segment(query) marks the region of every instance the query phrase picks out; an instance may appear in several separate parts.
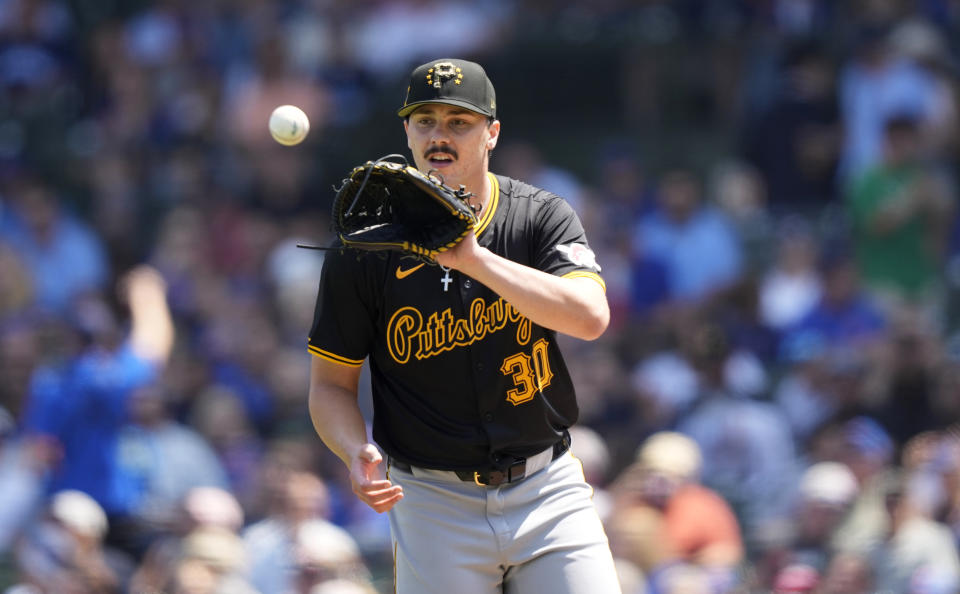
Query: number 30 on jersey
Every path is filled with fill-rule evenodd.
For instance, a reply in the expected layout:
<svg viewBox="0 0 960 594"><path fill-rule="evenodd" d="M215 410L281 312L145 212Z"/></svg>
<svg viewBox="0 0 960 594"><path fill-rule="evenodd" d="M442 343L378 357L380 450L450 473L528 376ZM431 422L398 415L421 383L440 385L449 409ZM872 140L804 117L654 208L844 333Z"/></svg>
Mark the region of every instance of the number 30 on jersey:
<svg viewBox="0 0 960 594"><path fill-rule="evenodd" d="M542 338L533 343L531 355L523 352L509 356L504 359L500 369L504 375L512 377L515 387L507 391L507 400L516 406L529 401L534 398L535 394L549 386L553 376L549 363L547 339Z"/></svg>

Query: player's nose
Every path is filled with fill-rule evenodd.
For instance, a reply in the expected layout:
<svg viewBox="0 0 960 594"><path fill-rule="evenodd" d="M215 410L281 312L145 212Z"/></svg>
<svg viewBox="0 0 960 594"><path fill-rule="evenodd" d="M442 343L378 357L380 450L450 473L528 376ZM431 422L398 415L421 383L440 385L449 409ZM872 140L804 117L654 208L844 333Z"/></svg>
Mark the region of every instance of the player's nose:
<svg viewBox="0 0 960 594"><path fill-rule="evenodd" d="M432 145L449 144L450 139L449 135L442 127L438 126L433 131L430 136L430 141Z"/></svg>

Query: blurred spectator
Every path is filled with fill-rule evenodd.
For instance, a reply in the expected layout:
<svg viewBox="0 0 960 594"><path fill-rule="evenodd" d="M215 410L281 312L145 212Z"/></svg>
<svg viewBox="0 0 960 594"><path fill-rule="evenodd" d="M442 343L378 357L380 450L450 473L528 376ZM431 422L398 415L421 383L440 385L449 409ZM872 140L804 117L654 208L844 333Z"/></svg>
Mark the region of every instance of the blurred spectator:
<svg viewBox="0 0 960 594"><path fill-rule="evenodd" d="M941 428L951 421L950 412L936 394L939 368L941 364L940 343L928 325L917 319L908 318L896 327L891 329L888 349L890 353L884 357L885 364L874 374L877 381L872 413L883 425L895 442L902 445L915 436L929 430Z"/></svg>
<svg viewBox="0 0 960 594"><path fill-rule="evenodd" d="M700 381L695 370L683 353L677 349L664 349L645 358L636 365L631 374L632 384L643 409L642 419L649 427L658 428L674 426L681 414L694 404L700 387Z"/></svg>
<svg viewBox="0 0 960 594"><path fill-rule="evenodd" d="M856 390L842 390L843 385L837 378L853 372L843 352L829 350L822 335L815 331L795 333L783 344L782 359L785 364L783 373L773 393L773 400L781 407L790 423L795 441L801 450L805 449L811 436L827 422L856 403L858 395Z"/></svg>
<svg viewBox="0 0 960 594"><path fill-rule="evenodd" d="M888 478L895 453L895 445L880 425L869 416L858 416L851 418L837 420L820 431L811 445L811 456L819 460L841 462L853 472L859 486L858 495L849 513L834 535L834 547L841 552L853 552L864 555L881 540L883 532L888 524L884 492L889 482Z"/></svg>
<svg viewBox="0 0 960 594"><path fill-rule="evenodd" d="M10 551L19 537L39 516L46 501L46 477L57 464L60 454L58 446L47 439L18 436L14 417L0 406L0 484L4 485L0 492L0 558Z"/></svg>
<svg viewBox="0 0 960 594"><path fill-rule="evenodd" d="M686 563L700 569L707 588L700 592L725 592L734 582L735 573L744 556L740 528L731 508L718 494L698 483L702 462L697 444L681 434L670 432L658 432L649 437L638 450L636 462L621 473L612 487L614 509L608 523L615 554L632 561L649 574L653 591L671 591L667 585L676 567ZM639 536L647 542L629 542Z"/></svg>
<svg viewBox="0 0 960 594"><path fill-rule="evenodd" d="M902 592L918 592L949 593L956 592L960 586L960 561L955 540L947 527L933 518L928 489L938 487L929 483L923 474L894 474L888 478L883 490L889 528L876 550L871 552L875 554L874 569L878 577L878 582Z"/></svg>
<svg viewBox="0 0 960 594"><path fill-rule="evenodd" d="M275 144L270 137L265 123L276 106L283 104L297 105L308 115L313 133L320 132L328 116L329 100L324 87L319 81L304 77L295 72L282 38L278 34L261 39L255 49L254 62L242 81L238 82L228 98L226 118L232 138L242 147L260 154L275 151Z"/></svg>
<svg viewBox="0 0 960 594"><path fill-rule="evenodd" d="M782 330L794 324L812 310L820 298L822 289L820 277L816 267L818 246L810 228L798 217L782 221L777 236L775 258L763 274L759 288L759 306L760 320L773 329Z"/></svg>
<svg viewBox="0 0 960 594"><path fill-rule="evenodd" d="M22 311L34 301L32 281L32 277L26 265L7 242L0 240L0 281L0 321L5 320ZM3 225L3 219L0 215L0 229Z"/></svg>
<svg viewBox="0 0 960 594"><path fill-rule="evenodd" d="M852 216L857 259L865 285L891 313L904 305L919 308L931 321L942 318L941 272L944 262L945 242L954 209L953 200L945 181L921 161L921 138L918 119L911 115L893 116L885 122L883 162L867 170L854 184L849 195L849 205Z"/></svg>
<svg viewBox="0 0 960 594"><path fill-rule="evenodd" d="M604 228L617 237L628 237L633 230L634 223L654 210L656 201L653 189L654 178L645 171L642 157L631 141L614 141L603 147L598 153L596 159L597 176L596 201L602 213L601 220L591 222L596 228Z"/></svg>
<svg viewBox="0 0 960 594"><path fill-rule="evenodd" d="M0 406L17 419L22 418L22 411L33 371L41 357L41 347L42 322L31 316L25 315L0 323Z"/></svg>
<svg viewBox="0 0 960 594"><path fill-rule="evenodd" d="M730 388L743 395L759 396L767 392L769 374L765 366L775 361L778 353L780 337L779 333L764 323L761 317L758 281L753 275L745 275L715 299L706 310L722 328L730 343L732 352L726 367L727 383Z"/></svg>
<svg viewBox="0 0 960 594"><path fill-rule="evenodd" d="M350 534L328 521L329 503L326 484L312 472L292 468L273 468L273 483L267 502L266 517L243 530L243 539L250 562L246 570L251 584L263 593L309 592L306 581L311 588L315 581L336 577L363 576L366 571L357 543Z"/></svg>
<svg viewBox="0 0 960 594"><path fill-rule="evenodd" d="M129 307L131 326L126 335L104 300L85 301L75 313L79 329L85 334L87 344L81 353L58 368L37 368L25 412L24 425L27 434L56 440L64 457L51 477L50 490L75 489L88 493L112 516L131 512L137 497L118 482L118 448L120 434L128 418L128 404L136 389L152 382L164 365L173 346L174 330L166 302L164 281L157 272L147 267L137 267L121 279L118 289Z"/></svg>
<svg viewBox="0 0 960 594"><path fill-rule="evenodd" d="M502 13L503 7L495 2L472 3L463 1L443 2L436 0L391 0L376 3L372 9L363 12L351 24L347 37L349 51L363 67L379 78L404 69L429 55L468 56L481 53L496 43L500 29L500 20L508 16ZM423 24L430 22L443 23L442 27L433 28L430 35L424 35Z"/></svg>
<svg viewBox="0 0 960 594"><path fill-rule="evenodd" d="M242 541L233 531L218 527L211 526L197 528L185 537L182 547L182 553L174 567L173 573L166 589L176 594L258 594L258 590L254 589L243 577L247 560Z"/></svg>
<svg viewBox="0 0 960 594"><path fill-rule="evenodd" d="M818 594L874 594L877 582L876 577L867 558L863 556L851 553L840 553L832 559L827 570L819 584Z"/></svg>
<svg viewBox="0 0 960 594"><path fill-rule="evenodd" d="M770 207L776 213L813 213L834 199L840 134L839 115L834 86L834 65L826 49L813 42L797 42L784 52L776 95L771 106L763 113L747 119L742 148L745 157L760 170L767 185ZM779 2L780 6L802 4L797 2Z"/></svg>
<svg viewBox="0 0 960 594"><path fill-rule="evenodd" d="M278 241L267 257L266 266L267 279L270 283L273 291L273 298L277 304L282 316L279 322L282 337L299 340L302 329L312 323L315 301L316 281L319 277L323 262L323 252L296 248L297 243L309 243L316 240L313 233L304 228L314 227L318 230L326 228L326 222L308 220L291 235ZM324 237L317 244L323 244L330 239Z"/></svg>
<svg viewBox="0 0 960 594"><path fill-rule="evenodd" d="M53 189L39 178L29 173L23 173L10 184L11 216L0 219L0 240L5 240L19 257L30 275L35 303L58 314L65 314L74 300L86 294L106 288L110 272L109 265L102 241L93 229L61 207Z"/></svg>
<svg viewBox="0 0 960 594"><path fill-rule="evenodd" d="M853 257L842 247L828 247L821 258L820 266L823 282L823 292L817 304L804 316L786 330L787 339L800 333L814 332L822 336L829 347L869 347L882 341L887 323L880 310L876 307L863 290L859 274Z"/></svg>
<svg viewBox="0 0 960 594"><path fill-rule="evenodd" d="M65 594L109 594L122 592L125 581L132 569L132 560L104 547L104 538L107 532L107 517L103 510L91 497L79 491L66 490L57 493L51 499L44 518L33 526L18 546L16 558L23 585L32 586L43 592L61 592Z"/></svg>
<svg viewBox="0 0 960 594"><path fill-rule="evenodd" d="M187 539L193 534L211 530L236 534L244 523L244 513L236 499L227 491L214 487L197 487L190 490L180 502L174 521L165 526L166 531L152 541L131 579L129 590L135 592L148 592L161 591L176 578L176 574L187 553Z"/></svg>
<svg viewBox="0 0 960 594"><path fill-rule="evenodd" d="M569 171L548 162L540 149L530 141L512 141L498 146L494 154L493 168L504 175L520 180L526 181L547 191L562 197L569 202L574 209L579 212L585 209L585 191L582 184Z"/></svg>
<svg viewBox="0 0 960 594"><path fill-rule="evenodd" d="M884 126L891 116L906 113L922 123L930 122L934 115L937 98L937 83L933 77L910 60L892 53L888 27L880 24L864 24L855 37L852 58L842 69L839 84L842 120L845 131L842 150L841 169L842 180L846 183L857 180L859 176L882 160Z"/></svg>
<svg viewBox="0 0 960 594"><path fill-rule="evenodd" d="M923 130L923 153L927 158L939 159L947 155L948 151L957 149L960 102L957 86L957 61L940 29L933 22L920 18L911 18L898 23L890 33L891 50L894 54L913 62L933 78L933 97L931 111Z"/></svg>
<svg viewBox="0 0 960 594"><path fill-rule="evenodd" d="M727 339L720 328L708 322L694 327L688 332L686 349L700 381L697 398L676 424L677 430L695 440L704 456L702 483L721 494L734 509L740 522L748 550L757 544L755 540L763 534L771 523L779 524L788 514L792 489L796 481L797 459L788 423L782 412L772 404L739 395L727 386L726 366L731 353Z"/></svg>
<svg viewBox="0 0 960 594"><path fill-rule="evenodd" d="M798 566L808 568L812 573L814 585L820 576L824 574L836 552L834 545L835 533L850 510L859 492L859 486L855 477L848 467L839 462L826 461L813 464L805 470L799 481L797 499L791 519L792 534L786 543L788 548L782 562L783 566L774 579L774 587L778 592L782 587L781 581L789 574L789 570ZM788 591L808 591L804 590L783 590Z"/></svg>
<svg viewBox="0 0 960 594"><path fill-rule="evenodd" d="M718 163L712 170L708 181L713 201L731 224L741 244L740 250L744 256L744 272L748 274L757 274L768 268L771 262L769 247L774 236L773 222L768 203L768 193L765 181L758 170L750 164L733 160Z"/></svg>
<svg viewBox="0 0 960 594"><path fill-rule="evenodd" d="M635 244L637 253L662 260L667 266L669 292L672 299L681 301L705 299L732 283L741 272L742 258L739 243L728 221L715 209L704 204L700 184L692 172L684 169L676 169L664 174L659 189L659 211L641 219Z"/></svg>
<svg viewBox="0 0 960 594"><path fill-rule="evenodd" d="M209 387L196 397L189 418L190 423L215 451L228 479L231 491L246 505L250 505L255 498L258 487L257 482L263 461L264 447L255 429L241 400L232 390L220 385L214 385Z"/></svg>
<svg viewBox="0 0 960 594"><path fill-rule="evenodd" d="M311 125L311 133L304 142L311 145L321 133L330 115L331 99L324 83L315 76L306 76L294 70L287 47L278 33L265 33L265 38L256 41L255 60L250 69L232 81L230 91L224 98L224 122L230 138L241 151L240 157L251 167L245 174L250 177L249 198L268 210L277 213L294 213L303 209L305 198L304 192L312 169L321 165L310 161L307 152L286 150L271 139L266 123L275 106L286 104L298 105L307 114Z"/></svg>
<svg viewBox="0 0 960 594"><path fill-rule="evenodd" d="M297 530L292 555L294 559L296 571L296 594L310 594L320 585L326 582L344 580L349 581L357 586L372 589L369 572L354 541L346 531L324 520L313 519L301 524Z"/></svg>
<svg viewBox="0 0 960 594"><path fill-rule="evenodd" d="M645 318L656 314L658 308L667 303L670 297L670 282L669 271L663 257L651 255L639 233L643 232L638 228L633 234L632 247L630 251L630 310L633 315Z"/></svg>
<svg viewBox="0 0 960 594"><path fill-rule="evenodd" d="M119 430L116 443L115 490L126 493L127 508L122 516L112 518L114 537L126 539L125 544L140 555L158 534L168 531L176 519L181 500L193 489L200 486L228 488L227 476L213 449L197 431L172 419L164 394L156 383L135 388L127 403L128 419Z"/></svg>

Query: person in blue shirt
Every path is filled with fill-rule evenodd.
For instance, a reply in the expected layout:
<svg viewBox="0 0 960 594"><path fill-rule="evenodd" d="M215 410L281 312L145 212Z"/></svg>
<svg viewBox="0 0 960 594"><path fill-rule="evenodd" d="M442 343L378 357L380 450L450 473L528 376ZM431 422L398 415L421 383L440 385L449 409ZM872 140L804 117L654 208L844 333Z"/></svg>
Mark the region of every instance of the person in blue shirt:
<svg viewBox="0 0 960 594"><path fill-rule="evenodd" d="M732 285L740 276L743 266L743 255L739 240L731 225L720 211L704 204L700 182L691 171L680 168L667 172L661 179L658 198L658 210L642 218L637 227L634 242L634 252L646 258L660 261L665 265L670 300L685 302L703 300Z"/></svg>
<svg viewBox="0 0 960 594"><path fill-rule="evenodd" d="M122 488L129 482L117 480L118 460L116 449L119 433L128 419L128 402L137 389L154 381L169 357L174 342L174 329L165 294L165 283L157 272L147 267L137 267L120 281L120 293L129 306L130 328L126 335L103 299L88 299L74 307L74 322L87 340L86 346L74 357L57 366L41 366L34 372L24 412L23 427L26 434L53 439L61 447L62 459L49 478L48 490L52 493L65 489L80 490L92 496L110 516L122 515L130 510L140 493L134 488Z"/></svg>
<svg viewBox="0 0 960 594"><path fill-rule="evenodd" d="M8 245L23 264L33 285L34 305L58 315L67 313L75 300L86 294L106 289L110 275L110 268L105 247L102 241L91 228L60 205L54 192L46 183L28 173L24 173L13 181L6 190L4 197L9 199L10 208L0 218L0 239Z"/></svg>
<svg viewBox="0 0 960 594"><path fill-rule="evenodd" d="M803 333L815 333L823 338L829 347L854 347L870 344L884 337L887 323L881 312L867 296L863 289L853 255L849 250L841 247L828 250L821 262L821 273L823 277L823 295L815 307L794 325L786 330L787 338Z"/></svg>

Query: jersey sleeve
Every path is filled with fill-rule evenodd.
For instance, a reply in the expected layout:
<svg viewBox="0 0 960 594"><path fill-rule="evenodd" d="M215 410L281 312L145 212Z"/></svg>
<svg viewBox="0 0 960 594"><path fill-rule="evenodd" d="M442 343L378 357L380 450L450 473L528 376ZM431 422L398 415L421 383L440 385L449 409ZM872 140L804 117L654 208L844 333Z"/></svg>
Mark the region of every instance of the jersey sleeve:
<svg viewBox="0 0 960 594"><path fill-rule="evenodd" d="M363 265L352 255L333 251L327 253L322 269L316 302L313 322L308 339L308 349L311 354L342 365L359 367L369 352L373 341L376 311L371 305L373 300L372 285Z"/></svg>
<svg viewBox="0 0 960 594"><path fill-rule="evenodd" d="M605 288L605 283L600 275L601 267L597 262L594 252L590 249L582 223L573 208L562 198L554 196L543 204L537 217L535 267L540 270L562 277L585 277L593 279Z"/></svg>

